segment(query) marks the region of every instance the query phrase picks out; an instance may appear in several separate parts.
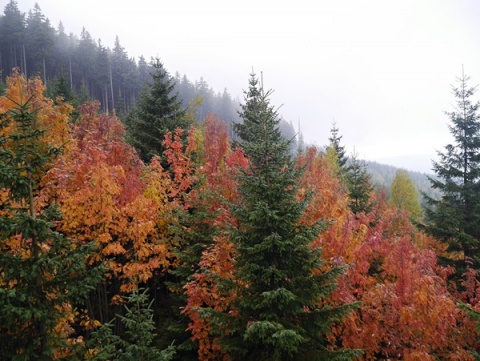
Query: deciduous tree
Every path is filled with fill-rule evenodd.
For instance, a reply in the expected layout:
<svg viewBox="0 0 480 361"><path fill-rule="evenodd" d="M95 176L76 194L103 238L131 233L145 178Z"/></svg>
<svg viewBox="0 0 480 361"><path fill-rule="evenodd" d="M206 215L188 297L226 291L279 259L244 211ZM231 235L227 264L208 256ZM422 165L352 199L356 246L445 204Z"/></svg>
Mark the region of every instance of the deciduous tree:
<svg viewBox="0 0 480 361"><path fill-rule="evenodd" d="M391 185L390 198L391 203L401 210L405 210L409 213L413 220L418 220L422 215L422 209L417 190L415 186L405 170L398 170L393 181Z"/></svg>
<svg viewBox="0 0 480 361"><path fill-rule="evenodd" d="M38 78L27 82L19 73L8 79L9 88L6 96L0 98L0 307L0 351L2 358L12 360L48 360L65 354L65 350L75 347L67 342L73 331L71 324L74 318L71 307L81 304L89 292L100 280L101 273L98 267L87 267L86 260L92 249L92 242L77 246L56 230L56 224L61 216L55 204L42 204L37 200L42 179L60 152L61 143L65 141L68 117L71 107L62 105L56 107L52 101L43 97L44 88Z"/></svg>

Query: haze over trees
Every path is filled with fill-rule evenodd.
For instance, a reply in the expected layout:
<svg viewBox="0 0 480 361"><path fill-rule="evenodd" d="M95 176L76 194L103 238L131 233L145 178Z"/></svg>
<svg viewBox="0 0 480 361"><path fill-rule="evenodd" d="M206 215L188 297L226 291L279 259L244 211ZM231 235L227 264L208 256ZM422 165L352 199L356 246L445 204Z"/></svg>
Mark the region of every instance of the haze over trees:
<svg viewBox="0 0 480 361"><path fill-rule="evenodd" d="M117 40L114 50L80 39L57 65L64 64L64 74L54 78L57 40L70 39L54 32L52 45L45 41L35 57L29 53L36 44L26 43L26 27L43 26L48 30L48 22L37 6L25 19L14 1L9 1L0 20L0 27L18 31L0 34L2 78L6 81L0 97L0 356L13 360L334 360L475 360L480 352L480 291L478 246L480 122L475 91L463 73L454 92L458 108L449 114L454 142L446 147L430 181L440 192L429 199L424 218L419 213L415 190L405 171L391 172L392 187L375 187L365 165L354 156L346 160L340 131L334 123L326 152L310 145L292 152L292 136L280 129L284 122L269 102L269 92L251 75L235 126L209 109L223 109L225 115L233 110L208 103L217 97L203 97L185 77L170 77L160 61L135 65ZM145 77L135 94L133 76L115 77L129 65ZM73 55L79 45L88 56L79 64ZM222 105L237 106L224 91Z"/></svg>

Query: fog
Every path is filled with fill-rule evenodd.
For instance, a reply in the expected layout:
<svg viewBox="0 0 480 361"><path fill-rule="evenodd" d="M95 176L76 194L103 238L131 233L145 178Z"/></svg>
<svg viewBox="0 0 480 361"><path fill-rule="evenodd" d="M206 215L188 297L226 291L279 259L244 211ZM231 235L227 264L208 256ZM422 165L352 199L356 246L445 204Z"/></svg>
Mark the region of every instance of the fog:
<svg viewBox="0 0 480 361"><path fill-rule="evenodd" d="M273 90L272 103L280 108L280 113L296 127L299 123L306 142L323 146L327 141L333 120L342 134L348 153L355 151L360 158L425 172L429 171L437 150L442 150L451 139L447 126L448 118L443 112L453 110L454 99L450 87L461 74L463 65L466 73L472 76L471 86L480 82L480 49L478 42L480 31L480 3L473 0L392 0L294 1L244 1L240 2L179 0L175 1L138 0L132 3L107 0L93 1L38 0L40 7L56 29L61 19L67 31L79 35L83 26L96 39L101 38L104 45L113 47L116 34L130 56L159 56L170 73L178 72L193 81L203 77L217 92L227 88L231 96L241 98L251 72L263 73L265 87ZM26 12L33 7L35 0L18 0L20 10Z"/></svg>

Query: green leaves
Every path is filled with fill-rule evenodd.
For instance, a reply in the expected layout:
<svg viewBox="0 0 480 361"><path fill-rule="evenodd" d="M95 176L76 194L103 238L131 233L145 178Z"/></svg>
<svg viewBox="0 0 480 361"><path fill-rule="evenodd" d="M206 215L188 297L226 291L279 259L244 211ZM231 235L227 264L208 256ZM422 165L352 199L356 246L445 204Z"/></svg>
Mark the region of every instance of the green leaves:
<svg viewBox="0 0 480 361"><path fill-rule="evenodd" d="M85 263L86 257L92 250L91 246L74 247L71 240L54 231L54 223L60 216L54 206L42 209L36 205L41 181L57 153L58 138L63 138L63 132L67 127L65 114L69 109L53 106L52 102L43 97L43 89L37 79L27 83L17 74L9 82L8 97L0 97L0 104L8 110L1 115L0 138L1 142L0 163L4 176L0 182L0 197L2 203L0 218L0 354L6 359L46 359L59 354L67 345L68 332L63 332L60 325L68 319L73 320L72 307L83 299L86 295L101 279L101 267L88 268Z"/></svg>

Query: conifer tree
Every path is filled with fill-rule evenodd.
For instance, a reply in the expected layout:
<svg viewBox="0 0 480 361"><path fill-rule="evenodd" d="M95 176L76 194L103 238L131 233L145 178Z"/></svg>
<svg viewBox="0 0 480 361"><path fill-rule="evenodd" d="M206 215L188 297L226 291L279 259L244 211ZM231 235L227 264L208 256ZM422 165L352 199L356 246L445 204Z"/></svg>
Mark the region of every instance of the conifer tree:
<svg viewBox="0 0 480 361"><path fill-rule="evenodd" d="M135 289L126 299L125 312L125 316L117 315L124 327L124 331L122 335L115 335L112 330L113 327L112 322L104 324L101 328L94 332L89 344L86 357L93 361L107 360L128 361L136 360L149 361L167 361L171 360L175 353L175 348L172 344L164 350L160 350L154 345L156 336L156 331L151 304L148 304L148 298L147 291Z"/></svg>
<svg viewBox="0 0 480 361"><path fill-rule="evenodd" d="M370 181L370 177L366 169L364 162L359 161L355 153L353 154L351 163L346 176L348 193L350 200L349 206L353 213L357 214L363 212L367 213L371 210L373 205L370 200L370 196L373 189Z"/></svg>
<svg viewBox="0 0 480 361"><path fill-rule="evenodd" d="M173 254L178 258L178 266L173 269L166 285L171 292L164 300L167 304L162 306L164 324L162 337L169 343L174 339L177 346L174 359L184 361L197 360L198 348L198 342L193 341L188 330L189 317L181 312L187 302L187 297L184 292L185 285L193 279L195 273L199 271L202 255L208 247L212 246L216 230L211 224L214 217L206 206L208 202L208 198L212 196L211 192L203 190L200 194L200 200L196 202L195 207L178 212L178 222L172 227L177 239L177 246ZM200 186L193 189L199 190Z"/></svg>
<svg viewBox="0 0 480 361"><path fill-rule="evenodd" d="M136 149L141 159L145 162L149 162L154 155L162 156L164 149L162 143L166 134L170 131L174 132L176 128L188 129L190 121L185 115L185 111L181 106L181 102L173 92L174 85L169 75L158 58L152 64L154 70L151 74L152 82L142 94L138 103L132 110L126 118L127 132L127 139ZM164 161L162 165L166 165Z"/></svg>
<svg viewBox="0 0 480 361"><path fill-rule="evenodd" d="M220 336L219 343L233 360L325 360L346 359L359 353L351 350L329 351L326 347L326 336L332 323L339 319L352 309L352 305L336 307L326 304L325 300L335 287L336 279L343 271L339 267L320 272L322 264L321 249L311 249L311 243L324 226L319 222L312 227L301 226L299 222L308 203L308 199L298 201L296 197L299 178L302 170L297 168L290 155L289 142L282 137L278 128L279 118L277 113L269 103L270 92L264 92L255 75L252 74L241 113L244 123L236 125L236 130L242 141L241 145L249 161L249 166L239 176L240 202L232 206L232 211L238 219L238 225L232 230L231 239L236 246L235 269L236 285L225 283L223 287L233 286L236 297L229 309L222 313L204 309L204 314L212 317L213 327Z"/></svg>
<svg viewBox="0 0 480 361"><path fill-rule="evenodd" d="M480 104L472 99L477 87L469 87L467 83L470 78L462 73L462 77L457 79L459 87L452 87L456 102L456 108L447 114L451 122L449 128L455 142L446 146L444 152L438 152L439 161L433 162L433 169L437 177L429 179L433 188L441 191L443 197L439 200L427 197L428 207L426 211L428 232L448 245L448 250L452 256L441 258L443 262L456 267L456 275L460 277L471 264L476 269L480 268L479 252L480 248L480 119L478 112Z"/></svg>
<svg viewBox="0 0 480 361"><path fill-rule="evenodd" d="M61 150L49 144L45 139L46 130L39 126L36 115L38 110L33 107L34 100L30 99L18 104L12 99L16 106L0 116L0 354L4 360L48 360L53 359L54 354L66 346L66 335L61 335L55 329L63 318L69 315L68 305L79 305L86 297L88 293L101 280L101 269L87 269L85 259L92 250L92 245L74 246L72 241L55 231L54 223L60 216L54 204L39 211L35 203L35 196L38 192L39 182L47 167Z"/></svg>
<svg viewBox="0 0 480 361"><path fill-rule="evenodd" d="M332 148L337 156L338 160L338 164L341 169L347 170L346 164L347 162L347 158L345 155L345 147L340 144L341 138L343 137L338 135L339 130L336 126L336 122L333 122L332 127L330 130L331 136L328 138L330 143L326 146L327 152L329 148Z"/></svg>

